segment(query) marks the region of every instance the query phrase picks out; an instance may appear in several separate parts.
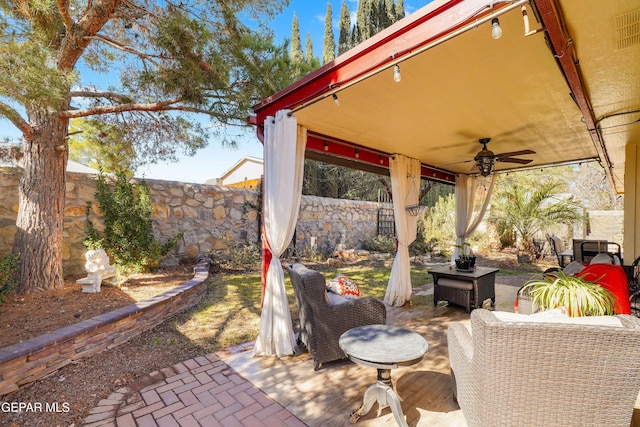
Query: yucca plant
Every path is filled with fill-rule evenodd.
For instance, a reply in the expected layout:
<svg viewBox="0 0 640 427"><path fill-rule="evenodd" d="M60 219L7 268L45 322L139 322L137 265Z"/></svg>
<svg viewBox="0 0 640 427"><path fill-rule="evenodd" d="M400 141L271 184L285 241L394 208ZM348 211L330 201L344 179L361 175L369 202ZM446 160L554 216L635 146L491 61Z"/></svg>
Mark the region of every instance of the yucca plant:
<svg viewBox="0 0 640 427"><path fill-rule="evenodd" d="M540 278L529 280L523 287L522 292L528 292L534 307L539 307L541 311L562 307L566 307L569 316L574 317L583 316L610 315L614 314L615 298L611 292L597 284L576 276L568 275L559 270L551 275L545 275Z"/></svg>

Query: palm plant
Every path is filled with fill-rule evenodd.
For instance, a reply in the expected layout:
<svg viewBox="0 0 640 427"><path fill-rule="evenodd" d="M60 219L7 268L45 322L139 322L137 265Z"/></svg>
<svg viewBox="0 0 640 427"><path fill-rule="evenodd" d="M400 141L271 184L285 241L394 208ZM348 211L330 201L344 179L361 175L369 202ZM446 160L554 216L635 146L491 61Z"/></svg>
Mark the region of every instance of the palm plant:
<svg viewBox="0 0 640 427"><path fill-rule="evenodd" d="M526 255L529 259L533 259L535 250L533 239L537 233L543 232L552 227L562 224L570 225L582 220L583 208L579 202L572 197L564 198L553 197L561 184L557 182L548 182L540 184L536 189L530 189L514 183L498 193L494 197L488 222L492 223L503 233L516 233L520 239L519 248L520 253Z"/></svg>

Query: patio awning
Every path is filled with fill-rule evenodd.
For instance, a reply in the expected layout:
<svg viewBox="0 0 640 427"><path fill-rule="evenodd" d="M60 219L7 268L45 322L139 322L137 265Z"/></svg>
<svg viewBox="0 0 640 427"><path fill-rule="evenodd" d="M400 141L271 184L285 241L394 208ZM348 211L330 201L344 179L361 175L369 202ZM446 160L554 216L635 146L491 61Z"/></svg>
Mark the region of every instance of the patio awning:
<svg viewBox="0 0 640 427"><path fill-rule="evenodd" d="M286 108L293 110L299 124L308 129L308 156L323 159L333 156L354 166L377 171L388 167L388 155L398 152L421 161L424 176L452 182L455 174L477 173L472 160L481 147L477 140L490 137L489 149L496 153L530 149L537 153L519 157L532 159L531 164L497 163L496 171L597 159L602 163L617 191L623 193L625 146L640 135L640 0L597 1L545 0L498 2L483 0L440 0L429 4L289 87L255 106L252 122L260 127L266 117ZM498 16L503 36L495 41L491 36L491 19ZM530 35L526 35L522 7L528 16ZM400 68L401 82L394 81L394 65Z"/></svg>

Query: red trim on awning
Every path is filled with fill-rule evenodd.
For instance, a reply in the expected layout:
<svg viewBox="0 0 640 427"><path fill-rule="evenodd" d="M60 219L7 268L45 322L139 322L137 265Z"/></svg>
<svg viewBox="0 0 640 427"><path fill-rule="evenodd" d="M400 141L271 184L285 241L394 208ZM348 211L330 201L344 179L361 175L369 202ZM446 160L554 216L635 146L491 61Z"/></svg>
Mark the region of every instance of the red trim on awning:
<svg viewBox="0 0 640 427"><path fill-rule="evenodd" d="M393 155L392 153L385 153L333 138L326 137L310 132L307 135L307 141L306 150L313 151L337 157L346 158L358 162L370 164L377 167L389 168L389 157ZM422 164L421 167L421 176L425 178L451 183L455 183L455 174Z"/></svg>

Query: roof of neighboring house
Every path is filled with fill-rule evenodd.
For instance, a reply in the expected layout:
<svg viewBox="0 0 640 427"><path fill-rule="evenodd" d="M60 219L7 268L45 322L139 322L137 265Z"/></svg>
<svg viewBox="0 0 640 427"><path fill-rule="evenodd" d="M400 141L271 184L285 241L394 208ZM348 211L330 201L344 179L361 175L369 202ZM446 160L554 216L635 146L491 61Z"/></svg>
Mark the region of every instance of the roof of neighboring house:
<svg viewBox="0 0 640 427"><path fill-rule="evenodd" d="M248 164L253 164L263 166L264 163L262 159L250 156L246 156L241 159L223 174L220 178L223 181L245 165ZM259 178L257 177L250 177L253 178Z"/></svg>
<svg viewBox="0 0 640 427"><path fill-rule="evenodd" d="M251 180L258 179L262 176L263 165L264 163L262 159L250 156L245 156L237 162L220 177L209 179L204 182L207 184L214 184L216 185L220 183L227 184L235 183L247 179ZM224 182L233 179L233 175L238 173L239 171L243 171L243 176L239 179L237 179L233 182Z"/></svg>

